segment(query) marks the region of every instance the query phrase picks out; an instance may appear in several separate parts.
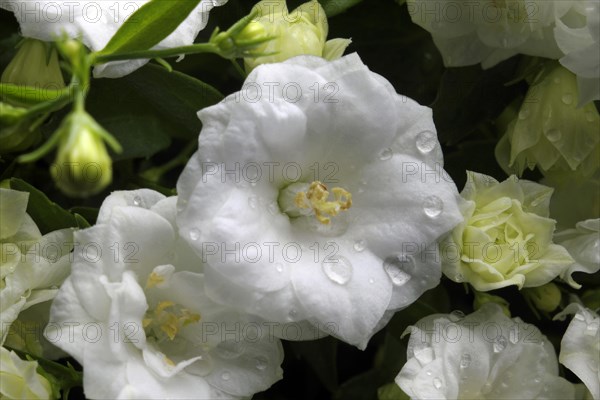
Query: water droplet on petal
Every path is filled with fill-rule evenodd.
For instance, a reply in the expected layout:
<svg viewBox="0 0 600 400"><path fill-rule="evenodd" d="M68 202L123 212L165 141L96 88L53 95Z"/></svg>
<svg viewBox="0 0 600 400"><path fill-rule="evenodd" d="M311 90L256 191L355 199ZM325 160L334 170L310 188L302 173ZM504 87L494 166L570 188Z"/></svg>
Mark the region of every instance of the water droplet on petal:
<svg viewBox="0 0 600 400"><path fill-rule="evenodd" d="M493 345L493 349L494 353L499 353L502 351L506 348L507 342L506 338L504 336L500 336L494 341Z"/></svg>
<svg viewBox="0 0 600 400"><path fill-rule="evenodd" d="M576 313L574 317L574 319L581 321L585 321L585 317L581 314L580 313Z"/></svg>
<svg viewBox="0 0 600 400"><path fill-rule="evenodd" d="M363 240L358 240L354 243L353 247L356 252L361 252L365 249L366 245L366 242Z"/></svg>
<svg viewBox="0 0 600 400"><path fill-rule="evenodd" d="M538 384L541 383L541 379L538 377L537 377L533 379L534 383Z"/></svg>
<svg viewBox="0 0 600 400"><path fill-rule="evenodd" d="M258 203L258 199L254 196L252 196L248 198L248 204L250 208L254 209L256 208Z"/></svg>
<svg viewBox="0 0 600 400"><path fill-rule="evenodd" d="M433 374L431 370L427 370L429 371L426 371L426 373L428 376L432 376L432 374Z"/></svg>
<svg viewBox="0 0 600 400"><path fill-rule="evenodd" d="M275 266L276 271L280 273L283 272L284 268L283 264L279 263L276 263Z"/></svg>
<svg viewBox="0 0 600 400"><path fill-rule="evenodd" d="M137 196L136 195L133 199L133 204L136 206L140 206L142 204L142 200L141 197Z"/></svg>
<svg viewBox="0 0 600 400"><path fill-rule="evenodd" d="M222 381L223 380L227 381L230 380L231 376L232 375L228 372L226 371L221 374Z"/></svg>
<svg viewBox="0 0 600 400"><path fill-rule="evenodd" d="M416 145L418 150L423 153L428 153L432 151L435 147L437 143L437 137L435 133L428 130L426 130L419 133L416 140Z"/></svg>
<svg viewBox="0 0 600 400"><path fill-rule="evenodd" d="M460 368L463 369L464 369L470 366L472 361L472 358L470 354L466 353L464 353L461 357L460 364Z"/></svg>
<svg viewBox="0 0 600 400"><path fill-rule="evenodd" d="M332 281L338 284L343 285L349 282L352 276L352 265L349 260L342 256L338 256L334 258L328 258L322 262L322 268L326 276Z"/></svg>
<svg viewBox="0 0 600 400"><path fill-rule="evenodd" d="M190 229L189 236L192 241L197 241L200 237L200 230L196 228Z"/></svg>
<svg viewBox="0 0 600 400"><path fill-rule="evenodd" d="M268 364L268 359L262 356L259 356L254 359L254 363L257 370L263 371L267 368Z"/></svg>
<svg viewBox="0 0 600 400"><path fill-rule="evenodd" d="M423 202L423 210L426 215L432 218L439 216L443 210L443 202L438 196L433 195L426 198Z"/></svg>
<svg viewBox="0 0 600 400"><path fill-rule="evenodd" d="M530 110L526 108L524 108L519 111L518 117L520 120L524 120L528 118L530 114Z"/></svg>
<svg viewBox="0 0 600 400"><path fill-rule="evenodd" d="M437 377L433 379L433 384L436 389L441 389L442 385L442 381Z"/></svg>
<svg viewBox="0 0 600 400"><path fill-rule="evenodd" d="M462 274L459 273L454 276L454 280L455 282L460 283L464 281L464 278Z"/></svg>
<svg viewBox="0 0 600 400"><path fill-rule="evenodd" d="M409 267L409 261L406 257L402 256L393 256L385 258L383 265L385 271L391 280L394 285L399 286L403 285L411 279L411 275L406 271Z"/></svg>
<svg viewBox="0 0 600 400"><path fill-rule="evenodd" d="M376 281L372 278L369 278L369 283L372 284Z"/></svg>
<svg viewBox="0 0 600 400"><path fill-rule="evenodd" d="M552 142L555 142L561 139L562 138L562 134L560 130L556 129L551 129L547 131L546 131L545 135L548 140Z"/></svg>
<svg viewBox="0 0 600 400"><path fill-rule="evenodd" d="M458 310L455 310L450 313L449 318L452 322L456 322L462 320L465 316L465 315L462 311Z"/></svg>
<svg viewBox="0 0 600 400"><path fill-rule="evenodd" d="M564 94L561 99L562 101L565 105L569 105L573 103L573 95L569 93L565 94Z"/></svg>
<svg viewBox="0 0 600 400"><path fill-rule="evenodd" d="M239 341L233 340L226 340L217 344L215 351L218 356L224 359L233 359L238 357L245 352L245 346L243 342L238 340Z"/></svg>
<svg viewBox="0 0 600 400"><path fill-rule="evenodd" d="M388 148L386 148L382 150L379 155L379 159L384 161L387 160L391 159L393 155L393 153L392 149Z"/></svg>
<svg viewBox="0 0 600 400"><path fill-rule="evenodd" d="M591 321L587 326L585 330L585 335L590 336L594 336L598 333L599 327L599 323L596 321Z"/></svg>

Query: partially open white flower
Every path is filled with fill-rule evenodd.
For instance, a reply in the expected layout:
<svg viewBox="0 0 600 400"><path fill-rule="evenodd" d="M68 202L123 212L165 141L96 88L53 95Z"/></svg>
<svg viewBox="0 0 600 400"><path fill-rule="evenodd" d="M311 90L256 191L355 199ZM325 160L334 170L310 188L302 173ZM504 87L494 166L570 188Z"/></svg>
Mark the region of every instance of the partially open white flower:
<svg viewBox="0 0 600 400"><path fill-rule="evenodd" d="M70 267L69 258L73 245L71 228L51 232L43 236L33 220L26 212L29 197L28 193L0 187L0 345L6 340L11 325L18 317L21 312L33 306L52 300L58 291L58 287L68 275Z"/></svg>
<svg viewBox="0 0 600 400"><path fill-rule="evenodd" d="M561 341L561 348L559 356L559 361L577 375L586 386L593 396L594 400L600 399L600 317L594 312L576 303L572 303L554 318L562 319L569 314L575 314L569 325Z"/></svg>
<svg viewBox="0 0 600 400"><path fill-rule="evenodd" d="M256 319L230 308L216 304L205 296L201 261L178 237L174 223L176 197L166 198L159 193L144 189L135 191L113 193L103 203L95 226L75 233L77 245L71 275L60 289L51 309L51 320L45 332L46 338L73 356L84 368L84 390L88 398L184 399L245 398L266 389L283 376L280 366L283 356L280 341L272 337Z"/></svg>
<svg viewBox="0 0 600 400"><path fill-rule="evenodd" d="M438 314L425 317L404 332L410 334L407 352L408 360L396 378L396 382L412 399L572 399L574 395L574 386L558 375L558 364L553 346L535 326L525 323L518 318L509 319L498 305L489 303L477 311L463 318L462 314Z"/></svg>
<svg viewBox="0 0 600 400"><path fill-rule="evenodd" d="M583 105L593 100L600 100L600 0L579 0L570 2L571 8L565 16L557 21L554 31L558 46L565 55L559 62L578 76L579 92L579 104Z"/></svg>
<svg viewBox="0 0 600 400"><path fill-rule="evenodd" d="M583 272L592 274L600 270L600 219L596 218L579 222L574 229L569 229L559 232L554 235L554 241L566 248L575 261L560 277L566 280L571 286L579 288L582 285L577 284L571 276L575 272Z"/></svg>
<svg viewBox="0 0 600 400"><path fill-rule="evenodd" d="M129 17L149 0L113 1L98 1L86 0L75 2L64 0L58 0L54 1L44 0L34 2L29 0L17 0L11 1L1 0L0 7L12 11L19 22L23 36L48 41L53 41L65 34L72 38L80 37L91 50L96 51L103 49L112 37ZM191 45L198 34L207 24L209 12L213 7L225 4L227 0L202 0L191 14L178 26L178 28L153 48L160 49ZM131 60L110 63L96 67L94 71L95 76L115 78L129 74L146 63L149 60Z"/></svg>
<svg viewBox="0 0 600 400"><path fill-rule="evenodd" d="M37 373L38 361L27 361L20 359L18 355L14 352L1 347L0 350L0 397L3 399L12 399L45 400L53 398L51 384L46 378Z"/></svg>
<svg viewBox="0 0 600 400"><path fill-rule="evenodd" d="M557 59L563 55L556 43L553 30L556 20L567 12L572 2L534 0L530 1L520 0L487 0L476 2L465 0L407 0L408 9L413 21L431 33L434 41L441 53L447 67L465 66L481 63L484 68L489 68L506 59L520 53L535 56Z"/></svg>
<svg viewBox="0 0 600 400"><path fill-rule="evenodd" d="M206 275L208 293L218 301L231 304L279 324L309 322L299 334L282 332L285 339L311 338L315 330L324 330L363 349L371 336L386 324L394 310L408 306L424 292L440 283L440 262L436 240L462 220L457 204L457 189L442 167L442 155L430 109L396 93L391 84L367 68L355 53L332 62L310 56L299 56L284 63L260 65L250 74L241 91L230 96L220 103L198 112L204 126L199 139L199 149L187 165L178 182L179 204L178 221L183 238L207 260Z"/></svg>

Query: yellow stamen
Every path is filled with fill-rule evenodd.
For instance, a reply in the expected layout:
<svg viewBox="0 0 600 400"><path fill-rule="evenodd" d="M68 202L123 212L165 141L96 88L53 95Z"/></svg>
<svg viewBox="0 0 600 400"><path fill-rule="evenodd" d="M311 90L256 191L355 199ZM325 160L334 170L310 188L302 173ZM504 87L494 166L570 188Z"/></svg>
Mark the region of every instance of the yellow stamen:
<svg viewBox="0 0 600 400"><path fill-rule="evenodd" d="M193 323L199 322L201 318L200 314L194 313L185 308L183 308L171 301L161 301L155 307L150 317L144 318L142 322L144 329L149 328L148 334L152 334L162 336L163 334L171 340L175 338L181 329L186 326Z"/></svg>
<svg viewBox="0 0 600 400"><path fill-rule="evenodd" d="M169 358L166 356L164 356L165 362L170 366L175 366L175 365L174 361Z"/></svg>
<svg viewBox="0 0 600 400"><path fill-rule="evenodd" d="M165 281L165 277L155 272L152 272L149 276L146 283L146 288L149 289L157 286Z"/></svg>
<svg viewBox="0 0 600 400"><path fill-rule="evenodd" d="M307 192L298 192L294 199L295 205L299 208L306 209L310 208L314 211L316 219L323 224L329 224L331 220L329 217L333 217L338 215L340 211L347 211L352 205L352 194L343 188L336 187L332 189L335 201L328 201L329 196L329 192L324 184L319 181L312 181Z"/></svg>

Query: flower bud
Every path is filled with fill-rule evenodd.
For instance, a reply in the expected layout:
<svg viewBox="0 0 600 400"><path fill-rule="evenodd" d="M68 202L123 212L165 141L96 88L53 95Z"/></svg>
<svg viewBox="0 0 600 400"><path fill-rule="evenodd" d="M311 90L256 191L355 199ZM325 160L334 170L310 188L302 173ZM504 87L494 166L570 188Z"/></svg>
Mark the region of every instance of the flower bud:
<svg viewBox="0 0 600 400"><path fill-rule="evenodd" d="M13 152L18 152L26 149L39 139L40 135L38 125L35 120L26 116L27 109L20 107L14 107L9 104L0 102L0 155Z"/></svg>
<svg viewBox="0 0 600 400"><path fill-rule="evenodd" d="M325 12L317 0L313 0L303 4L290 13L287 8L285 0L263 0L254 7L259 11L257 20L253 21L242 31L242 35L250 36L255 35L271 36L277 37L256 49L257 52L270 54L262 57L244 59L246 71L249 72L260 64L281 62L298 55L311 55L323 57L331 60L340 58L351 41L347 39L336 39L325 42L328 32L328 25Z"/></svg>
<svg viewBox="0 0 600 400"><path fill-rule="evenodd" d="M548 62L540 73L534 80L515 118L509 123L505 134L496 146L496 160L508 174L515 173L520 176L526 168L533 169L536 165L545 176L551 173L569 172L584 177L589 177L597 170L600 163L600 136L598 132L600 117L595 105L591 102L582 107L577 108L578 90L576 76L556 62Z"/></svg>
<svg viewBox="0 0 600 400"><path fill-rule="evenodd" d="M38 365L38 361L27 361L20 359L17 354L2 347L0 350L0 376L2 377L0 385L0 398L7 398L47 399L54 398L52 386L48 380L37 372Z"/></svg>
<svg viewBox="0 0 600 400"><path fill-rule="evenodd" d="M475 296L473 304L473 309L478 310L485 304L490 303L494 303L499 305L505 315L510 318L511 314L509 309L509 305L508 301L501 297L478 291L474 291Z"/></svg>
<svg viewBox="0 0 600 400"><path fill-rule="evenodd" d="M62 192L73 197L86 197L98 193L112 182L112 160L108 153L104 142L110 135L88 114L82 111L75 111L64 119L59 129L61 137L55 163L51 167L51 174L56 184Z"/></svg>
<svg viewBox="0 0 600 400"><path fill-rule="evenodd" d="M561 300L561 294L559 288L553 283L551 282L541 286L532 288L527 288L522 290L523 295L539 310L547 312L552 312L557 308Z"/></svg>
<svg viewBox="0 0 600 400"><path fill-rule="evenodd" d="M8 83L36 88L40 90L57 90L65 87L65 85L58 61L58 56L55 48L50 48L50 44L34 39L27 38L22 41L16 54L4 71L0 79L1 83ZM17 105L26 105L24 104L14 104ZM38 99L42 101L47 99Z"/></svg>

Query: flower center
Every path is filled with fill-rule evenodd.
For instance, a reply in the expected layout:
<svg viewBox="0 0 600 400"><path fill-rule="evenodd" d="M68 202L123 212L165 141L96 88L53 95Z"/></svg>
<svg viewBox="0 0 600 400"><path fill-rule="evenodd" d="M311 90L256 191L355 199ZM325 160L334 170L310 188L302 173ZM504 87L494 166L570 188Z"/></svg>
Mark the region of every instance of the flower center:
<svg viewBox="0 0 600 400"><path fill-rule="evenodd" d="M282 210L291 217L306 216L313 215L321 224L328 225L331 221L331 217L335 217L342 211L348 210L352 205L352 194L339 186L331 189L334 198L330 200L330 193L325 185L319 181L313 181L310 185L303 183L295 183L285 188L280 196L279 202Z"/></svg>
<svg viewBox="0 0 600 400"><path fill-rule="evenodd" d="M145 317L142 322L147 337L154 337L159 343L167 338L172 341L177 335L182 328L190 324L199 322L201 318L200 314L194 313L178 304L171 301L160 301L152 311L148 310Z"/></svg>

